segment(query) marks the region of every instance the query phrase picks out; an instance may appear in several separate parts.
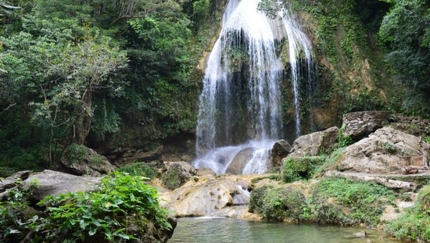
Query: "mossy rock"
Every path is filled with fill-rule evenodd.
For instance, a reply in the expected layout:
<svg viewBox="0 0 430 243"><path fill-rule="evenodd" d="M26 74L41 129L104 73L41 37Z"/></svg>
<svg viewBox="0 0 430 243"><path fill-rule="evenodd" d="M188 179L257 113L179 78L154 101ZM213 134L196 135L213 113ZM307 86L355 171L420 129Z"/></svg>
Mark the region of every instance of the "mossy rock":
<svg viewBox="0 0 430 243"><path fill-rule="evenodd" d="M419 193L419 198L418 200L423 210L429 214L430 214L430 185L427 185L422 188Z"/></svg>

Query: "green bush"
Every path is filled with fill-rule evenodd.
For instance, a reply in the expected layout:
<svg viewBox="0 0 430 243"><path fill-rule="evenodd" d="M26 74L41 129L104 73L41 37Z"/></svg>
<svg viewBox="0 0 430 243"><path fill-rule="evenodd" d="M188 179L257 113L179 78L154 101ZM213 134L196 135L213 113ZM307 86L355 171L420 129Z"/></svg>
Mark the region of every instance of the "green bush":
<svg viewBox="0 0 430 243"><path fill-rule="evenodd" d="M263 187L258 189L251 192L251 199L253 202L252 207L250 207L250 211L254 212L261 215L264 218L268 220L278 221L289 220L301 221L303 219L302 215L304 206L306 205L306 201L304 195L298 190L291 187L284 186L280 187Z"/></svg>
<svg viewBox="0 0 430 243"><path fill-rule="evenodd" d="M287 158L283 163L282 178L284 182L291 182L301 180L306 180L312 178L317 168L322 164L323 164L326 158L323 156L315 156L313 157L307 157Z"/></svg>
<svg viewBox="0 0 430 243"><path fill-rule="evenodd" d="M152 178L156 176L156 172L153 167L149 164L142 162L136 162L129 165L124 166L119 169L119 171L127 173L130 175L135 176L144 176L150 178Z"/></svg>
<svg viewBox="0 0 430 243"><path fill-rule="evenodd" d="M385 228L388 233L399 239L409 241L413 240L414 241L420 240L426 242L430 242L430 228L428 227L430 224L430 186L426 186L419 192L419 196L415 206L407 210L404 215L397 219L393 221L387 223Z"/></svg>
<svg viewBox="0 0 430 243"><path fill-rule="evenodd" d="M49 196L43 199L38 205L46 207L45 213L46 217L40 222L33 223L34 230L37 231L37 238L32 242L43 242L56 240L54 242L124 242L135 239L144 239L148 242L154 242L159 241L152 236L162 236L164 232L172 227L167 221L167 214L166 210L160 207L157 200L157 193L154 188L144 183L145 177L132 176L117 172L111 176L105 177L97 191L86 193L81 192L64 194L55 196Z"/></svg>
<svg viewBox="0 0 430 243"><path fill-rule="evenodd" d="M394 200L394 196L393 192L382 186L368 183L358 182L341 178L328 178L320 181L313 189L312 196L315 212L320 223L333 223L345 225L352 225L364 223L374 226L379 223L379 219L387 205L391 204Z"/></svg>

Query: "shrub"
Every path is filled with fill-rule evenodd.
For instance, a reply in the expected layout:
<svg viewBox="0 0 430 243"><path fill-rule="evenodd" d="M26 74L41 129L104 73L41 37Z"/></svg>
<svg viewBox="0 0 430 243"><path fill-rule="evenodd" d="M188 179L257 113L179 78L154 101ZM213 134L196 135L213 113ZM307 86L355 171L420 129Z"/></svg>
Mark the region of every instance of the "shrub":
<svg viewBox="0 0 430 243"><path fill-rule="evenodd" d="M285 186L279 187L267 187L258 189L251 192L251 197L253 201L253 206L249 208L254 212L260 214L264 218L268 220L281 221L286 220L293 220L300 221L302 218L302 211L303 205L306 205L305 197L300 191L294 188Z"/></svg>
<svg viewBox="0 0 430 243"><path fill-rule="evenodd" d="M394 201L394 196L393 192L384 187L379 185L353 181L341 178L328 178L320 181L313 189L312 198L315 210L318 220L322 223L333 223L345 225L353 225L363 223L371 225L376 225L386 206Z"/></svg>
<svg viewBox="0 0 430 243"><path fill-rule="evenodd" d="M35 188L37 188L37 181L32 182L29 187L24 188L22 181L18 180L16 188L9 190L6 197L7 201L0 202L0 234L1 242L18 242L30 231L29 224L32 223L38 219L38 216L33 208L29 207L27 199L32 193Z"/></svg>
<svg viewBox="0 0 430 243"><path fill-rule="evenodd" d="M132 176L117 172L103 179L101 185L97 191L87 193L79 192L46 197L37 205L42 206L46 206L45 214L46 218L42 220L42 224L34 224L33 226L37 233L37 238L32 242L44 242L52 240L56 242L124 242L135 239L145 239L145 242L153 242L160 239L153 239L153 234L157 237L162 237L164 231L168 230L171 226L167 221L167 211L160 207L156 198L157 194L156 190L152 187L144 183L145 178L136 176Z"/></svg>
<svg viewBox="0 0 430 243"><path fill-rule="evenodd" d="M430 228L428 227L430 224L430 186L426 185L419 193L419 196L415 206L409 209L399 218L393 221L387 223L385 228L388 233L399 239L409 241L413 240L414 241L421 240L419 241L430 242Z"/></svg>
<svg viewBox="0 0 430 243"><path fill-rule="evenodd" d="M156 176L156 172L152 166L146 163L142 162L135 162L131 164L124 166L119 169L119 171L127 173L133 176L144 176L150 178L152 178Z"/></svg>
<svg viewBox="0 0 430 243"><path fill-rule="evenodd" d="M306 180L312 178L316 170L320 165L324 163L325 159L325 156L316 156L312 157L306 157L288 158L284 161L283 165L282 178L284 182L291 182L299 180Z"/></svg>

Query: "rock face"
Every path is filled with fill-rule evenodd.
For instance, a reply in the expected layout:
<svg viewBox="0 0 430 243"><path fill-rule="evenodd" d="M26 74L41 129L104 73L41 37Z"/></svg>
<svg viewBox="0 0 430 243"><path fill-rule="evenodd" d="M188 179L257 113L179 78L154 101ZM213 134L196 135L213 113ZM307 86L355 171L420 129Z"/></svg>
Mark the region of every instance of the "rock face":
<svg viewBox="0 0 430 243"><path fill-rule="evenodd" d="M341 171L360 172L374 174L378 173L385 174L396 172L401 173L402 167L409 166L418 166L425 167L428 165L427 156L430 148L428 144L424 142L418 137L399 131L389 127L385 127L378 130L367 138L363 139L352 145L348 146L338 161L337 170Z"/></svg>
<svg viewBox="0 0 430 243"><path fill-rule="evenodd" d="M177 188L181 186L188 181L191 177L192 176L196 174L196 170L189 163L185 162L181 161L183 162L165 162L166 171L164 171L161 178L163 183L168 189L172 190Z"/></svg>
<svg viewBox="0 0 430 243"><path fill-rule="evenodd" d="M353 140L358 140L372 133L378 129L383 127L383 125L389 123L389 118L392 112L384 111L363 111L361 112L354 112L343 115L343 129L342 134L345 136L350 136Z"/></svg>
<svg viewBox="0 0 430 243"><path fill-rule="evenodd" d="M332 127L323 131L317 132L302 136L296 139L293 144L292 152L287 156L289 157L316 156L320 153L326 150L337 140L338 134L338 127Z"/></svg>
<svg viewBox="0 0 430 243"><path fill-rule="evenodd" d="M115 168L107 159L107 158L99 154L95 151L89 148L83 146L79 148L83 149L82 150L80 156L67 156L67 155L62 158L61 162L65 170L74 174L79 175L101 176L102 174L106 174L112 172Z"/></svg>
<svg viewBox="0 0 430 243"><path fill-rule="evenodd" d="M101 181L101 177L87 177L77 176L55 171L49 170L44 170L43 172L31 174L24 182L25 185L28 186L32 183L36 182L38 186L34 191L32 198L38 201L42 199L48 195L56 195L69 192L86 191L90 191L95 189L97 185Z"/></svg>

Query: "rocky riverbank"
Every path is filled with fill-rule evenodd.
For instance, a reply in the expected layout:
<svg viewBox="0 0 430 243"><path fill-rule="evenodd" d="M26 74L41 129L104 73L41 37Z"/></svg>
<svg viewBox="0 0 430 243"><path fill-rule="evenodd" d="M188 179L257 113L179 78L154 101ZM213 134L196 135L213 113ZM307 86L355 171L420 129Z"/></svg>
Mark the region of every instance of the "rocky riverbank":
<svg viewBox="0 0 430 243"><path fill-rule="evenodd" d="M384 228L392 231L396 221L414 210L421 213L429 208L426 190L430 181L430 171L428 170L429 138L430 125L429 121L386 112L358 112L345 114L342 128L334 127L297 138L291 146L282 141L276 143L272 152L272 173L263 175L216 175L209 170L199 171L180 165L184 162L171 162L169 168L175 168L176 173L168 172L179 176L183 182L176 190L162 192L161 204L170 209L175 217L215 216L299 222L300 221L346 225L359 225ZM395 236L402 239L423 240L430 240L426 232L413 232L413 226L409 229L404 229L407 233ZM430 220L429 214L424 212L426 223Z"/></svg>

